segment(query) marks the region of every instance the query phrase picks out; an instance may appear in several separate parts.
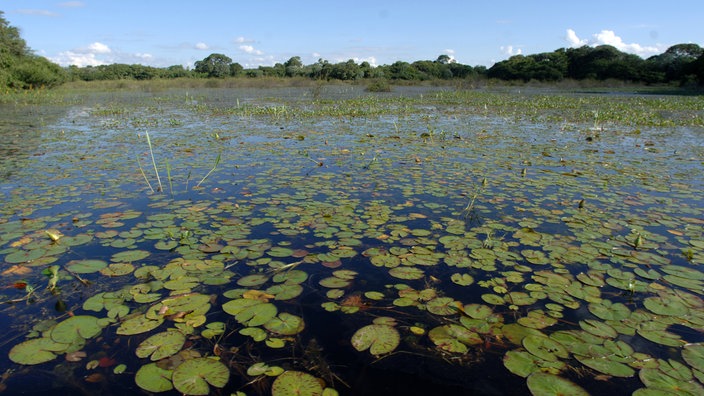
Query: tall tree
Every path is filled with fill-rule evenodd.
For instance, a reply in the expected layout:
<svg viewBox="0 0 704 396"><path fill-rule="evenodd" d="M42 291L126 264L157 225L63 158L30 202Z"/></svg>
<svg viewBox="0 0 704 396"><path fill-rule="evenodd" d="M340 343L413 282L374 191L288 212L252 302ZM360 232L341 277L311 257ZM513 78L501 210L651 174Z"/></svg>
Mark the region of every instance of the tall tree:
<svg viewBox="0 0 704 396"><path fill-rule="evenodd" d="M3 17L4 13L0 10L0 86L4 86L16 88L49 87L60 84L65 80L66 74L59 66L42 57L34 55L21 37L18 29L10 25L7 20Z"/></svg>
<svg viewBox="0 0 704 396"><path fill-rule="evenodd" d="M231 74L230 64L232 63L232 59L222 54L214 53L200 61L195 62L195 72L204 74L208 77L224 78Z"/></svg>

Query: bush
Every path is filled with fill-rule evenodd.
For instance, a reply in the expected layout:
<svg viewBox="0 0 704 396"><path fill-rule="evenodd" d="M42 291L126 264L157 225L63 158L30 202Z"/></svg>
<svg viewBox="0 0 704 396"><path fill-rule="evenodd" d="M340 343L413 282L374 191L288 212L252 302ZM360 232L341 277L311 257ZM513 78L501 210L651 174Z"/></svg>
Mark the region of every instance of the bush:
<svg viewBox="0 0 704 396"><path fill-rule="evenodd" d="M366 88L366 92L391 92L391 86L387 80L383 79L373 80Z"/></svg>

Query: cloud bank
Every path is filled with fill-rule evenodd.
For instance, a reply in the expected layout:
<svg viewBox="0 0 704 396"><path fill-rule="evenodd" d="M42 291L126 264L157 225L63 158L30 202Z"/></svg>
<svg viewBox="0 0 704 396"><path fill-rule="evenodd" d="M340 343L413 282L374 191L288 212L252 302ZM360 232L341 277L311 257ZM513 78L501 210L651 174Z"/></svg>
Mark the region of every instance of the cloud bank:
<svg viewBox="0 0 704 396"><path fill-rule="evenodd" d="M616 35L614 31L610 30L603 30L599 33L593 34L591 39L583 39L579 37L573 29L567 29L565 39L570 47L578 47L586 45L592 46L605 45L610 45L623 52L634 54L638 55L642 57L661 53L665 50L658 46L644 46L637 43L626 43L621 37Z"/></svg>

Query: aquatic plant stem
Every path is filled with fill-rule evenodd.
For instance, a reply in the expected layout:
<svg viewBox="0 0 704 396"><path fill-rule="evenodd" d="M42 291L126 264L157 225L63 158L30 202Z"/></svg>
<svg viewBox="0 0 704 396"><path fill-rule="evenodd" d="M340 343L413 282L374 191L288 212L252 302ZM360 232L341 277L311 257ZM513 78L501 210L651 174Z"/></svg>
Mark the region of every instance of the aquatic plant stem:
<svg viewBox="0 0 704 396"><path fill-rule="evenodd" d="M173 189L171 173L171 169L170 164L168 161L169 160L165 160L166 165L167 179L169 183L170 191L171 196L173 197Z"/></svg>
<svg viewBox="0 0 704 396"><path fill-rule="evenodd" d="M214 165L210 171L199 181L195 187L196 188L197 188L202 184L217 167L221 159L221 154L219 153L217 157Z"/></svg>
<svg viewBox="0 0 704 396"><path fill-rule="evenodd" d="M140 163L139 157L137 157L137 160L140 171L152 193L154 192L154 190L145 173L141 165L141 161Z"/></svg>
<svg viewBox="0 0 704 396"><path fill-rule="evenodd" d="M145 132L146 137L148 144L153 165L156 175L159 187L158 191L163 191L163 187L160 178L157 166L155 160L152 148L152 146L150 138L148 132Z"/></svg>

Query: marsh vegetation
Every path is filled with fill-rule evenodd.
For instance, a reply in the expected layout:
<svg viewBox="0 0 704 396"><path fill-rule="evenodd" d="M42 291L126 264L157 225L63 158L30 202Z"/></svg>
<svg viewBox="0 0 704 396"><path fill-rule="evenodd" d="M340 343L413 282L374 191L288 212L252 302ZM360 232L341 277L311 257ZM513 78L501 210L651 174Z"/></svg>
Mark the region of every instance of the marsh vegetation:
<svg viewBox="0 0 704 396"><path fill-rule="evenodd" d="M71 90L18 94L2 105L1 137L0 273L0 353L4 394L20 394L28 389L59 394L270 394L389 394L701 394L704 390L704 275L700 266L704 264L704 101L703 97L584 93L520 88L461 90L438 87L393 87L390 92L370 93L357 85L316 85L307 87Z"/></svg>

